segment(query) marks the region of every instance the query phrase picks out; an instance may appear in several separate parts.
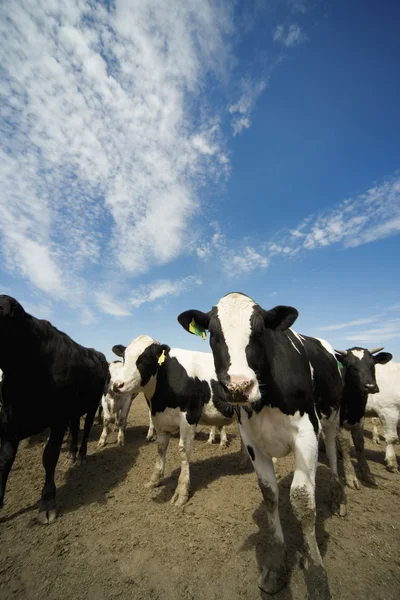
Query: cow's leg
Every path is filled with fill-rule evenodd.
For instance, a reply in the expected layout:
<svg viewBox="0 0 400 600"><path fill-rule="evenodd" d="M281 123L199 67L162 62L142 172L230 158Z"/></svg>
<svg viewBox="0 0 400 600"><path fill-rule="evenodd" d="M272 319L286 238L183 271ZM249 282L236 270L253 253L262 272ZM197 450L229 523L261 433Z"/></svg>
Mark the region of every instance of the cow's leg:
<svg viewBox="0 0 400 600"><path fill-rule="evenodd" d="M240 454L239 469L243 470L244 469L249 465L250 461L250 459L248 451L245 444L244 443L241 435L239 432L240 438Z"/></svg>
<svg viewBox="0 0 400 600"><path fill-rule="evenodd" d="M395 452L394 446L398 441L398 435L397 428L399 416L396 410L385 410L385 412L379 415L382 423L383 433L386 443L385 461L387 470L391 472L397 472L398 470L396 453Z"/></svg>
<svg viewBox="0 0 400 600"><path fill-rule="evenodd" d="M171 503L177 506L182 506L189 500L190 484L190 469L189 465L192 448L195 434L196 426L188 424L185 415L181 415L180 433L179 450L181 461L181 469L176 490L171 500Z"/></svg>
<svg viewBox="0 0 400 600"><path fill-rule="evenodd" d="M212 426L210 427L209 436L207 442L207 443L212 444L214 443L216 435L216 426Z"/></svg>
<svg viewBox="0 0 400 600"><path fill-rule="evenodd" d="M79 432L80 418L79 414L72 417L69 424L69 430L70 434L69 441L69 449L66 461L67 464L73 464L76 462L76 458L78 450L78 438Z"/></svg>
<svg viewBox="0 0 400 600"><path fill-rule="evenodd" d="M250 457L258 479L258 483L263 496L267 511L267 517L265 527L265 532L268 543L268 552L266 562L262 569L258 584L263 591L269 594L275 594L287 584L286 553L282 529L279 517L278 505L279 501L279 492L274 469L272 458L265 456L259 448L252 440L249 434L245 431L243 427L240 427L241 435L244 445Z"/></svg>
<svg viewBox="0 0 400 600"><path fill-rule="evenodd" d="M55 470L58 460L65 431L67 424L51 428L50 436L43 453L43 466L45 470L45 483L42 492L37 519L42 524L52 523L56 517L56 488L54 480Z"/></svg>
<svg viewBox="0 0 400 600"><path fill-rule="evenodd" d="M303 533L306 552L306 580L309 600L327 600L331 598L327 576L316 540L315 527L316 512L315 499L315 480L318 452L318 440L313 430L299 433L295 441L294 451L295 457L295 470L290 492L291 503L295 515L300 523Z"/></svg>
<svg viewBox="0 0 400 600"><path fill-rule="evenodd" d="M374 416L371 420L372 424L372 439L373 443L380 445L379 426L379 418L375 417Z"/></svg>
<svg viewBox="0 0 400 600"><path fill-rule="evenodd" d="M377 487L377 483L371 471L365 456L364 450L363 419L362 422L356 424L352 427L351 432L352 437L356 452L358 463L359 468L361 473L361 479L367 483L368 483Z"/></svg>
<svg viewBox="0 0 400 600"><path fill-rule="evenodd" d="M3 505L5 491L8 477L16 456L18 448L19 442L18 437L11 437L6 439L3 435L1 438L0 455L0 509Z"/></svg>
<svg viewBox="0 0 400 600"><path fill-rule="evenodd" d="M345 516L347 511L346 506L346 498L344 489L338 475L337 456L336 440L339 427L338 418L335 417L330 420L323 420L323 429L325 441L325 451L329 462L331 473L331 505L332 513L341 516Z"/></svg>
<svg viewBox="0 0 400 600"><path fill-rule="evenodd" d="M121 408L118 419L118 429L117 446L123 446L125 442L125 433L127 422L127 420L132 403L133 397L129 398L131 399L125 401Z"/></svg>
<svg viewBox="0 0 400 600"><path fill-rule="evenodd" d="M89 434L92 427L97 410L97 406L93 409L89 410L86 416L84 425L83 436L79 451L79 456L78 461L81 465L86 462L87 450L87 446Z"/></svg>
<svg viewBox="0 0 400 600"><path fill-rule="evenodd" d="M157 432L157 454L158 454L155 466L149 482L144 487L151 489L159 486L160 482L164 475L165 467L166 455L170 439L170 434L163 432Z"/></svg>
<svg viewBox="0 0 400 600"><path fill-rule="evenodd" d="M228 447L228 440L227 436L226 427L225 426L222 426L218 427L220 434L220 447L224 449Z"/></svg>
<svg viewBox="0 0 400 600"><path fill-rule="evenodd" d="M337 439L338 439L339 447L342 455L344 472L345 479L346 485L353 489L360 489L360 483L356 475L353 464L352 465L350 451L351 453L351 435L349 430L342 426L339 431Z"/></svg>
<svg viewBox="0 0 400 600"><path fill-rule="evenodd" d="M146 441L154 441L156 438L154 426L152 416L151 410L149 408L149 428L146 437Z"/></svg>
<svg viewBox="0 0 400 600"><path fill-rule="evenodd" d="M103 447L107 442L107 438L110 432L110 423L111 417L110 408L106 399L105 400L103 396L102 404L103 408L103 428L98 444L99 447Z"/></svg>

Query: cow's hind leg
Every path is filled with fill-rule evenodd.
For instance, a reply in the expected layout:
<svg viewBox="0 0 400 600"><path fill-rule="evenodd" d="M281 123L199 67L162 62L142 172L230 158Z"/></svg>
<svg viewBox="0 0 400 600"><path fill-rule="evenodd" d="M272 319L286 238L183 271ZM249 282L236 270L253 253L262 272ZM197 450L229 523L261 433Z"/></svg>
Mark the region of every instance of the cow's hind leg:
<svg viewBox="0 0 400 600"><path fill-rule="evenodd" d="M370 485L377 486L377 483L371 471L367 461L365 457L364 448L364 440L363 423L357 423L351 428L351 433L357 456L359 469L361 474L361 479Z"/></svg>
<svg viewBox="0 0 400 600"><path fill-rule="evenodd" d="M42 524L52 523L56 517L56 488L54 480L55 469L58 461L64 435L66 428L66 424L55 427L51 429L50 436L43 453L43 466L45 470L45 483L42 492L37 519Z"/></svg>
<svg viewBox="0 0 400 600"><path fill-rule="evenodd" d="M144 486L149 489L154 488L159 486L160 482L164 475L165 467L166 455L170 439L170 434L163 432L157 432L157 458L155 466L149 482Z"/></svg>
<svg viewBox="0 0 400 600"><path fill-rule="evenodd" d="M176 490L171 500L171 503L177 506L182 506L189 500L190 486L190 459L195 433L196 426L188 424L184 415L182 413L181 417L179 451L181 459L181 469Z"/></svg>
<svg viewBox="0 0 400 600"><path fill-rule="evenodd" d="M306 553L306 561L305 565L308 594L309 600L329 600L331 597L326 573L317 543L315 531L316 508L315 503L315 480L318 452L318 440L313 430L298 434L294 447L295 459L295 470L290 492L291 503L295 515L301 526L304 538Z"/></svg>
<svg viewBox="0 0 400 600"><path fill-rule="evenodd" d="M387 470L391 472L397 472L398 470L396 453L394 446L398 441L398 430L397 432L399 417L398 412L394 410L387 410L383 413L379 415L382 423L383 433L386 443L385 461Z"/></svg>
<svg viewBox="0 0 400 600"><path fill-rule="evenodd" d="M227 435L226 428L225 426L222 426L218 427L220 434L220 447L224 449L228 447L228 439Z"/></svg>
<svg viewBox="0 0 400 600"><path fill-rule="evenodd" d="M375 417L374 416L371 420L372 426L372 441L376 444L380 445L379 426L379 418Z"/></svg>
<svg viewBox="0 0 400 600"><path fill-rule="evenodd" d="M272 458L265 456L262 452L241 427L240 429L243 442L251 459L258 478L258 483L263 496L266 508L266 522L264 532L268 542L266 563L262 569L258 584L261 590L269 594L274 594L280 591L287 583L286 553L282 529L278 513L279 493Z"/></svg>
<svg viewBox="0 0 400 600"><path fill-rule="evenodd" d="M18 438L14 437L6 439L3 435L1 438L0 455L0 509L3 505L5 492L8 476L14 462L17 453L19 442Z"/></svg>
<svg viewBox="0 0 400 600"><path fill-rule="evenodd" d="M212 444L214 443L216 436L216 426L212 426L210 427L209 436L207 442L207 443Z"/></svg>
<svg viewBox="0 0 400 600"><path fill-rule="evenodd" d="M156 437L152 415L150 408L149 411L149 428L146 437L146 441L153 441L157 438Z"/></svg>

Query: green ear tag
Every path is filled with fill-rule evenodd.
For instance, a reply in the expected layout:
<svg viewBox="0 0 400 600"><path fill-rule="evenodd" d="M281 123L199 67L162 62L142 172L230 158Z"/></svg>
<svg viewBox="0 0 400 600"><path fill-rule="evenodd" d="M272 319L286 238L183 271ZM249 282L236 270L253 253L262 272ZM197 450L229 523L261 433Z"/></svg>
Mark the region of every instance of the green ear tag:
<svg viewBox="0 0 400 600"><path fill-rule="evenodd" d="M206 339L206 333L204 329L197 324L193 318L190 324L189 325L189 332L195 335L200 336L202 337L203 341Z"/></svg>
<svg viewBox="0 0 400 600"><path fill-rule="evenodd" d="M343 364L339 361L337 361L339 369L343 369Z"/></svg>

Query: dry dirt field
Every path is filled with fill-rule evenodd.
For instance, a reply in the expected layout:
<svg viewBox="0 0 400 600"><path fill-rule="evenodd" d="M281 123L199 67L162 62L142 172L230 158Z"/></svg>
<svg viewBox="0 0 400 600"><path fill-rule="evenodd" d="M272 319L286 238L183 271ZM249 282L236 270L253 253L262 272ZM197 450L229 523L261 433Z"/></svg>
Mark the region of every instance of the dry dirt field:
<svg viewBox="0 0 400 600"><path fill-rule="evenodd" d="M140 396L132 408L124 448L115 447L116 434L111 434L108 446L98 451L99 425L93 427L87 465L68 469L64 466L65 452L61 455L57 474L59 519L50 526L36 525L35 515L44 475L41 464L42 442L20 449L9 479L5 505L0 520L0 600L78 600L132 599L139 600L255 600L260 598L257 580L266 540L263 531L265 511L254 473L238 469L240 443L236 426L230 427L230 446L226 451L206 443L206 429L200 427L196 436L191 470L192 496L183 510L169 504L177 480L179 464L176 436L171 439L164 485L150 492L143 487L149 478L156 452L155 443L146 443L147 411L143 400ZM329 505L329 473L322 453L317 476L317 536L326 566L334 600L400 600L400 476L386 471L383 462L383 446L373 446L367 420L366 445L369 462L379 484L379 489L364 487L359 491L348 490L348 516L344 519L331 516ZM302 538L288 501L292 462L280 461L280 512L286 540L289 548L290 585L273 598L277 600L297 600L305 598L307 592L301 566Z"/></svg>

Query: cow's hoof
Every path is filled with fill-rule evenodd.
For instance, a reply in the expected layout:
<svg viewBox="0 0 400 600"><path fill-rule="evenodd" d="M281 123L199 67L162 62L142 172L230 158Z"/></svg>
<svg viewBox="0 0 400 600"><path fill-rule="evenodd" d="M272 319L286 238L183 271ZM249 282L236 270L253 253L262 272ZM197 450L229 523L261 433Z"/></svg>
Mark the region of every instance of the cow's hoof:
<svg viewBox="0 0 400 600"><path fill-rule="evenodd" d="M261 574L259 578L258 585L261 590L267 594L272 595L276 594L286 585L287 581L287 573L286 568L284 565L275 570L267 567L263 568Z"/></svg>
<svg viewBox="0 0 400 600"><path fill-rule="evenodd" d="M150 481L144 485L145 488L150 490L159 487L160 483L159 479L158 481Z"/></svg>
<svg viewBox="0 0 400 600"><path fill-rule="evenodd" d="M98 443L98 447L100 447L100 448L105 446L106 444L106 440L101 438L100 439Z"/></svg>
<svg viewBox="0 0 400 600"><path fill-rule="evenodd" d="M378 482L377 484L375 477L371 474L373 473L364 473L362 476L362 481L369 485L374 487L378 487Z"/></svg>
<svg viewBox="0 0 400 600"><path fill-rule="evenodd" d="M151 442L156 441L156 435L154 434L150 435L148 435L146 436L146 440L147 442Z"/></svg>
<svg viewBox="0 0 400 600"><path fill-rule="evenodd" d="M398 469L397 464L390 463L386 465L386 469L390 472L394 473L398 473L399 472Z"/></svg>
<svg viewBox="0 0 400 600"><path fill-rule="evenodd" d="M47 510L43 510L39 511L37 515L37 519L38 523L43 525L52 523L55 521L57 514L55 507L54 509Z"/></svg>
<svg viewBox="0 0 400 600"><path fill-rule="evenodd" d="M183 493L179 491L176 491L171 499L171 504L177 507L181 507L184 506L187 502L189 498L189 492L185 492Z"/></svg>
<svg viewBox="0 0 400 600"><path fill-rule="evenodd" d="M361 487L360 481L358 480L356 476L354 476L346 478L346 485L352 489L357 490L355 489L359 490Z"/></svg>

